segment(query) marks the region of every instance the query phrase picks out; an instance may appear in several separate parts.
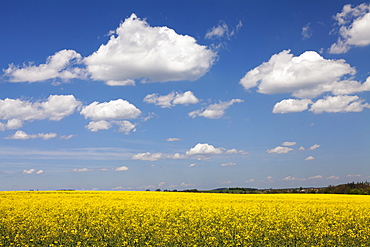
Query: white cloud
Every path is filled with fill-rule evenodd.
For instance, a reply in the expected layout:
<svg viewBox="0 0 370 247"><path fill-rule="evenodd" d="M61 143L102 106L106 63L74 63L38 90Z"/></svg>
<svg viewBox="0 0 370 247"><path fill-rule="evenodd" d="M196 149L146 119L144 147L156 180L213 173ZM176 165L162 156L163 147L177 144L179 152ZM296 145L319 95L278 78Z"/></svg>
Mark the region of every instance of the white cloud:
<svg viewBox="0 0 370 247"><path fill-rule="evenodd" d="M179 141L182 139L178 138L169 138L165 140L171 142L175 141Z"/></svg>
<svg viewBox="0 0 370 247"><path fill-rule="evenodd" d="M299 150L302 151L304 151L306 149L302 146L300 146Z"/></svg>
<svg viewBox="0 0 370 247"><path fill-rule="evenodd" d="M159 160L163 158L163 154L161 153L153 153L153 154L149 152L145 152L147 153L141 153L135 154L135 155L131 157L131 159L136 160L142 160L151 161L155 161Z"/></svg>
<svg viewBox="0 0 370 247"><path fill-rule="evenodd" d="M207 32L205 36L206 39L210 39L226 37L228 39L236 34L236 33L242 26L243 25L241 21L239 21L235 28L231 30L230 30L228 26L224 21L220 21L220 24L216 26L212 27L212 29Z"/></svg>
<svg viewBox="0 0 370 247"><path fill-rule="evenodd" d="M287 153L293 150L292 148L286 147L278 146L274 148L266 151L268 153L273 153L280 154Z"/></svg>
<svg viewBox="0 0 370 247"><path fill-rule="evenodd" d="M84 60L92 79L97 80L110 81L110 84L118 84L111 81L123 81L139 79L143 82L158 82L188 80L195 80L207 73L214 61L216 53L205 46L198 45L193 37L186 35L179 35L173 30L167 27L152 27L144 20L139 19L134 13L128 18L115 30L115 35L111 35L107 44L103 45L95 52Z"/></svg>
<svg viewBox="0 0 370 247"><path fill-rule="evenodd" d="M12 64L9 65L9 68L4 70L5 74L4 75L9 78L9 82L28 82L45 81L45 80L58 78L66 80L76 78L86 78L85 70L76 66L81 63L82 56L73 50L62 50L57 52L52 56L48 57L45 64L41 64L37 66L31 64L25 65L21 68Z"/></svg>
<svg viewBox="0 0 370 247"><path fill-rule="evenodd" d="M325 179L340 179L340 177L336 176L332 175L334 176L330 176Z"/></svg>
<svg viewBox="0 0 370 247"><path fill-rule="evenodd" d="M123 166L115 168L115 171L125 171L129 170L129 168L125 166Z"/></svg>
<svg viewBox="0 0 370 247"><path fill-rule="evenodd" d="M189 167L193 167L197 165L194 163L193 163L189 165Z"/></svg>
<svg viewBox="0 0 370 247"><path fill-rule="evenodd" d="M312 156L308 156L310 157L305 158L305 161L309 161L314 160L316 159Z"/></svg>
<svg viewBox="0 0 370 247"><path fill-rule="evenodd" d="M281 180L286 181L301 181L306 179L293 177L292 176L288 176L283 179Z"/></svg>
<svg viewBox="0 0 370 247"><path fill-rule="evenodd" d="M188 91L184 93L173 92L167 95L161 96L155 93L153 94L149 94L145 97L143 101L147 103L150 103L161 106L163 108L168 108L172 107L177 104L187 105L191 104L195 104L199 102L199 101L191 91Z"/></svg>
<svg viewBox="0 0 370 247"><path fill-rule="evenodd" d="M340 37L338 38L337 42L330 47L329 52L335 54L345 53L353 46L366 46L370 44L370 4L364 3L352 8L350 4L345 5L342 10L342 12L338 13L335 18L339 27L339 33Z"/></svg>
<svg viewBox="0 0 370 247"><path fill-rule="evenodd" d="M360 112L365 108L370 108L370 106L368 103L364 103L364 100L361 99L357 96L342 95L338 96L327 96L322 99L317 100L311 107L310 109L313 113L318 114L325 112L337 113L339 112L343 113L348 112Z"/></svg>
<svg viewBox="0 0 370 247"><path fill-rule="evenodd" d="M34 134L30 135L23 131L19 130L13 135L8 137L3 138L5 139L22 140L33 139L40 138L46 140L48 140L57 137L57 134L55 133L51 133L43 134L45 133Z"/></svg>
<svg viewBox="0 0 370 247"><path fill-rule="evenodd" d="M31 169L27 170L23 170L22 173L25 174L35 174L33 173L40 175L38 174L42 174L45 172L43 170L39 170L37 171L34 169Z"/></svg>
<svg viewBox="0 0 370 247"><path fill-rule="evenodd" d="M35 172L37 170L33 169L28 169L30 170L23 170L23 172L21 173L27 174L31 174Z"/></svg>
<svg viewBox="0 0 370 247"><path fill-rule="evenodd" d="M315 176L307 178L309 179L323 179L323 176L321 175L317 175Z"/></svg>
<svg viewBox="0 0 370 247"><path fill-rule="evenodd" d="M10 119L6 122L8 123L1 123L0 121L0 131L4 131L8 129L18 129L22 127L23 125L22 121L20 119L14 118L12 119Z"/></svg>
<svg viewBox="0 0 370 247"><path fill-rule="evenodd" d="M13 122L14 125L20 125L20 121L31 121L36 120L49 119L55 121L59 121L65 117L71 115L81 104L81 102L75 99L74 95L50 95L46 101L39 101L33 103L29 101L25 101L18 99L11 99L7 98L3 100L0 100L0 119L18 119Z"/></svg>
<svg viewBox="0 0 370 247"><path fill-rule="evenodd" d="M84 115L85 118L89 118L93 120L101 120L124 119L133 119L138 117L142 112L132 104L125 100L118 99L116 100L112 100L108 102L98 103L99 102L94 102L89 105L82 108L80 114Z"/></svg>
<svg viewBox="0 0 370 247"><path fill-rule="evenodd" d="M223 153L224 149L222 148L216 148L212 145L205 143L198 143L192 148L188 151L186 153L187 156L198 155L214 155Z"/></svg>
<svg viewBox="0 0 370 247"><path fill-rule="evenodd" d="M202 109L190 112L188 115L193 118L200 116L207 118L216 119L223 117L224 113L225 115L225 110L235 103L240 103L244 101L240 99L232 99L232 100L224 102L222 102L210 105L204 109Z"/></svg>
<svg viewBox="0 0 370 247"><path fill-rule="evenodd" d="M110 80L106 82L107 85L112 86L134 86L136 85L135 81L131 79L127 79L127 80L118 81L114 80Z"/></svg>
<svg viewBox="0 0 370 247"><path fill-rule="evenodd" d="M131 123L131 122L125 120L123 121L112 121L119 126L119 127L118 131L121 132L125 133L127 136L131 131L135 132L136 130L136 125Z"/></svg>
<svg viewBox="0 0 370 247"><path fill-rule="evenodd" d="M255 179L250 179L244 182L249 183L250 183L255 181Z"/></svg>
<svg viewBox="0 0 370 247"><path fill-rule="evenodd" d="M313 34L313 32L310 26L310 23L307 23L303 28L302 26L302 30L301 34L303 39L307 39L311 37Z"/></svg>
<svg viewBox="0 0 370 247"><path fill-rule="evenodd" d="M310 150L314 150L320 147L320 145L319 144L315 144L308 149Z"/></svg>
<svg viewBox="0 0 370 247"><path fill-rule="evenodd" d="M186 155L182 155L178 153L175 153L175 154L167 156L168 159L185 159L186 157Z"/></svg>
<svg viewBox="0 0 370 247"><path fill-rule="evenodd" d="M68 140L74 137L75 137L77 136L72 134L70 135L61 135L60 137L61 139Z"/></svg>
<svg viewBox="0 0 370 247"><path fill-rule="evenodd" d="M72 172L86 172L93 171L93 169L83 168L79 169L72 169Z"/></svg>
<svg viewBox="0 0 370 247"><path fill-rule="evenodd" d="M229 150L228 151L227 149L226 154L241 154L246 155L244 154L249 154L249 152L243 150L231 149Z"/></svg>
<svg viewBox="0 0 370 247"><path fill-rule="evenodd" d="M288 141L284 142L280 145L285 146L293 146L297 144L296 142L286 142Z"/></svg>
<svg viewBox="0 0 370 247"><path fill-rule="evenodd" d="M220 165L222 166L234 166L238 164L231 162L227 163L224 163Z"/></svg>
<svg viewBox="0 0 370 247"><path fill-rule="evenodd" d="M290 50L286 50L272 56L269 61L262 64L246 73L246 75L240 81L246 90L257 86L259 93L268 94L290 93L294 96L300 98L313 98L325 92L331 92L336 95L339 95L366 91L370 91L370 80L362 84L356 81L343 78L353 76L356 72L355 68L351 67L345 60L341 59L337 60L325 59L317 53L313 51L307 51L296 57L290 54Z"/></svg>
<svg viewBox="0 0 370 247"><path fill-rule="evenodd" d="M101 121L91 121L88 125L84 126L88 129L93 132L98 132L100 130L104 130L109 129L113 126L110 123L104 120L99 120Z"/></svg>
<svg viewBox="0 0 370 247"><path fill-rule="evenodd" d="M286 113L299 112L304 111L308 109L308 105L314 103L309 99L287 99L279 102L274 105L272 113Z"/></svg>

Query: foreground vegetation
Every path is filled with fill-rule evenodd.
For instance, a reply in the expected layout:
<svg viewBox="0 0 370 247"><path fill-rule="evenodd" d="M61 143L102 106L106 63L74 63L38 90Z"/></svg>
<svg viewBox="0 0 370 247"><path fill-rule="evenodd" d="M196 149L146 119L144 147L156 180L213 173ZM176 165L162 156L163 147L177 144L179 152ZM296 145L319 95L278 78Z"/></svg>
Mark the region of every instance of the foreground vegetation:
<svg viewBox="0 0 370 247"><path fill-rule="evenodd" d="M0 192L0 246L146 246L370 246L370 196L301 194L268 194L264 195L185 193L143 192L93 192L59 191L57 192Z"/></svg>

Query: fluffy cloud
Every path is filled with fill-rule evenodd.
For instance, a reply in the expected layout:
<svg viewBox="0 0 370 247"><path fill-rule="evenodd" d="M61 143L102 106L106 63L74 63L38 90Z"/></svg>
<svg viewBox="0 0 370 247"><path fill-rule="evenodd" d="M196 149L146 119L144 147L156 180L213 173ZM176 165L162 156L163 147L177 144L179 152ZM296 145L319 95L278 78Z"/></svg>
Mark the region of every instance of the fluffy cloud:
<svg viewBox="0 0 370 247"><path fill-rule="evenodd" d="M144 20L139 19L134 13L122 23L121 23L109 40L107 44L103 45L95 52L84 60L92 79L106 81L108 85L127 84L128 80L132 85L132 80L139 79L143 82L158 82L188 80L195 80L207 73L214 61L216 53L205 46L198 45L193 37L178 34L173 30L167 27L152 27Z"/></svg>
<svg viewBox="0 0 370 247"><path fill-rule="evenodd" d="M129 170L129 168L125 166L123 166L115 168L115 171L125 171Z"/></svg>
<svg viewBox="0 0 370 247"><path fill-rule="evenodd" d="M4 70L5 74L4 75L9 78L9 82L28 82L45 81L45 80L58 78L66 80L76 78L85 78L86 76L84 69L75 66L80 63L82 59L81 55L76 52L72 50L62 50L57 52L52 56L48 57L45 64L41 64L37 66L31 64L25 65L22 69L18 66L11 64L8 69Z"/></svg>
<svg viewBox="0 0 370 247"><path fill-rule="evenodd" d="M161 153L153 153L153 154L149 152L145 152L147 153L139 153L131 157L131 159L136 160L142 160L151 161L155 161L159 160L163 158L163 154Z"/></svg>
<svg viewBox="0 0 370 247"><path fill-rule="evenodd" d="M169 108L177 104L181 104L185 105L194 104L198 103L199 101L191 91L188 91L184 93L173 92L167 95L161 96L157 94L149 94L145 97L143 101L147 103L150 103L161 106L163 108Z"/></svg>
<svg viewBox="0 0 370 247"><path fill-rule="evenodd" d="M206 143L202 144L203 143L198 143L192 148L188 151L186 153L187 156L198 155L214 155L223 153L224 149L222 148L216 148L212 145Z"/></svg>
<svg viewBox="0 0 370 247"><path fill-rule="evenodd" d="M3 100L0 100L0 119L18 119L13 122L19 125L19 121L29 121L47 119L55 121L59 121L65 117L71 115L81 104L81 102L75 99L74 95L52 95L45 101L41 101L33 103L29 101L25 101L18 99L11 99L7 98Z"/></svg>
<svg viewBox="0 0 370 247"><path fill-rule="evenodd" d="M340 79L346 76L353 76L357 71L343 60L335 60L325 59L317 53L313 51L307 51L297 57L290 54L290 50L285 50L278 54L273 55L270 60L251 70L239 81L247 89L257 87L259 93L267 94L290 93L294 96L300 98L313 98L325 92L331 92L336 95L340 95L366 91L370 91L370 80L362 84L356 81L348 79Z"/></svg>
<svg viewBox="0 0 370 247"><path fill-rule="evenodd" d="M87 106L83 107L80 113L86 118L94 120L102 120L125 119L133 119L138 117L142 112L132 104L125 100L119 99L117 100L112 100L108 102L98 103L99 102L94 102Z"/></svg>
<svg viewBox="0 0 370 247"><path fill-rule="evenodd" d="M293 146L297 144L296 142L284 142L280 145L285 146Z"/></svg>
<svg viewBox="0 0 370 247"><path fill-rule="evenodd" d="M361 99L357 96L341 95L339 96L327 96L322 99L317 100L311 107L310 111L311 111L316 114L317 114L325 112L337 113L339 112L343 113L348 112L360 112L365 108L370 108L370 106L368 103L364 103L364 100Z"/></svg>
<svg viewBox="0 0 370 247"><path fill-rule="evenodd" d="M175 154L167 156L168 159L185 159L186 157L186 155L182 155L178 153L175 153Z"/></svg>
<svg viewBox="0 0 370 247"><path fill-rule="evenodd" d="M88 125L84 126L88 129L93 132L98 132L100 130L104 130L109 129L113 126L110 123L104 120L99 120L101 121L91 121Z"/></svg>
<svg viewBox="0 0 370 247"><path fill-rule="evenodd" d="M136 125L131 123L131 122L125 120L123 121L115 121L113 122L119 126L118 132L122 132L127 135L132 131L136 131Z"/></svg>
<svg viewBox="0 0 370 247"><path fill-rule="evenodd" d="M304 111L308 109L308 105L313 103L312 100L308 99L287 99L279 102L274 105L272 113L286 113L299 112Z"/></svg>
<svg viewBox="0 0 370 247"><path fill-rule="evenodd" d="M38 174L42 174L45 172L43 170L39 170L37 171L34 169L31 169L27 170L23 170L23 172L21 173L26 174L34 174L32 173Z"/></svg>
<svg viewBox="0 0 370 247"><path fill-rule="evenodd" d="M235 103L240 103L244 101L240 99L232 99L232 100L224 102L222 102L210 105L204 109L202 109L190 112L188 115L193 118L200 116L207 118L215 119L223 117L224 113L225 115L225 110Z"/></svg>
<svg viewBox="0 0 370 247"><path fill-rule="evenodd" d="M364 3L352 8L350 4L345 5L342 10L342 12L338 13L335 18L339 27L339 37L337 42L330 47L329 52L335 54L345 53L353 46L366 46L370 44L370 4Z"/></svg>
<svg viewBox="0 0 370 247"><path fill-rule="evenodd" d="M12 118L14 119L10 119L6 122L8 123L1 123L0 121L0 131L3 131L9 129L18 129L22 127L23 125L22 121L20 119Z"/></svg>
<svg viewBox="0 0 370 247"><path fill-rule="evenodd" d="M5 138L4 139L22 140L33 139L40 138L46 140L48 140L57 137L57 134L55 133L51 133L43 134L45 133L33 134L31 135L26 133L26 132L19 130L13 135Z"/></svg>
<svg viewBox="0 0 370 247"><path fill-rule="evenodd" d="M266 151L266 152L271 154L272 153L280 154L287 153L293 150L292 148L286 147L278 146L274 148Z"/></svg>

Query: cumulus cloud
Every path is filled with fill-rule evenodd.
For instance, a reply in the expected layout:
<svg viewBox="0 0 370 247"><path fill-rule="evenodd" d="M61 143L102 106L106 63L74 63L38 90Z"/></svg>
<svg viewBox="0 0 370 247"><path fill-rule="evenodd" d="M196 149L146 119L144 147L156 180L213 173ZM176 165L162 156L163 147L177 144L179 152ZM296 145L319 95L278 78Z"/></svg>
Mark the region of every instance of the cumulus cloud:
<svg viewBox="0 0 370 247"><path fill-rule="evenodd" d="M300 178L289 176L286 177L281 180L286 181L299 181L304 180L306 179Z"/></svg>
<svg viewBox="0 0 370 247"><path fill-rule="evenodd" d="M74 95L50 95L48 99L44 101L33 102L17 99L11 99L7 98L3 100L0 100L0 119L8 120L9 119L13 119L12 126L20 126L21 121L27 121L40 120L47 119L55 121L59 121L64 118L74 113L77 108L81 106L81 102L75 99Z"/></svg>
<svg viewBox="0 0 370 247"><path fill-rule="evenodd" d="M210 105L204 109L202 109L190 112L188 115L193 118L200 116L207 118L213 119L217 119L223 117L225 113L225 110L235 103L240 103L244 101L240 99L232 99L232 100L224 102L220 101L220 103L212 104Z"/></svg>
<svg viewBox="0 0 370 247"><path fill-rule="evenodd" d="M186 155L182 155L179 153L175 153L175 154L167 156L168 159L185 159L186 157Z"/></svg>
<svg viewBox="0 0 370 247"><path fill-rule="evenodd" d="M205 143L198 143L192 148L188 151L186 153L187 156L198 155L213 155L220 154L224 152L224 148L216 148L212 145Z"/></svg>
<svg viewBox="0 0 370 247"><path fill-rule="evenodd" d="M313 103L312 100L308 99L285 99L287 100L283 100L275 104L273 108L273 113L282 113L280 114L286 113L299 112L304 111L308 109L308 105Z"/></svg>
<svg viewBox="0 0 370 247"><path fill-rule="evenodd" d="M297 144L296 142L291 142L285 141L287 142L284 142L280 145L285 146L293 146Z"/></svg>
<svg viewBox="0 0 370 247"><path fill-rule="evenodd" d="M0 121L0 131L4 131L8 129L18 129L22 127L23 125L22 121L20 119L14 118L12 119L10 119L6 122L8 123L1 123Z"/></svg>
<svg viewBox="0 0 370 247"><path fill-rule="evenodd" d="M73 50L62 50L49 57L48 57L45 64L41 64L37 66L32 64L24 65L22 68L18 66L11 64L10 63L9 68L4 70L4 75L9 78L9 82L29 82L44 81L50 79L54 79L59 78L65 80L76 78L86 78L86 74L84 69L75 65L81 64L82 58L80 54Z"/></svg>
<svg viewBox="0 0 370 247"><path fill-rule="evenodd" d="M129 168L125 166L123 166L115 168L115 171L125 171L129 170Z"/></svg>
<svg viewBox="0 0 370 247"><path fill-rule="evenodd" d="M23 172L21 173L26 174L42 174L45 172L43 170L39 170L37 171L34 169L30 169L28 170L23 170Z"/></svg>
<svg viewBox="0 0 370 247"><path fill-rule="evenodd" d="M305 161L309 161L314 160L316 159L312 156L310 156L306 158Z"/></svg>
<svg viewBox="0 0 370 247"><path fill-rule="evenodd" d="M313 32L310 26L310 23L308 23L303 27L302 28L302 33L301 31L302 39L306 39L310 38L313 34Z"/></svg>
<svg viewBox="0 0 370 247"><path fill-rule="evenodd" d="M113 126L110 123L104 120L99 120L101 121L91 121L88 125L84 126L88 129L93 132L98 132L100 130L104 130L109 129Z"/></svg>
<svg viewBox="0 0 370 247"><path fill-rule="evenodd" d="M139 153L132 156L131 159L136 160L155 161L159 160L163 158L163 154L161 153L153 153L147 152L145 153Z"/></svg>
<svg viewBox="0 0 370 247"><path fill-rule="evenodd" d="M34 139L38 138L42 139L47 140L57 137L57 134L55 133L48 133L44 134L44 133L35 134L31 134L31 135L26 133L26 132L19 130L13 135L8 137L3 138L6 139L21 140Z"/></svg>
<svg viewBox="0 0 370 247"><path fill-rule="evenodd" d="M122 132L127 135L132 131L135 132L136 130L136 125L131 123L131 122L125 120L123 121L115 121L113 122L119 126L118 132Z"/></svg>
<svg viewBox="0 0 370 247"><path fill-rule="evenodd" d="M195 104L199 102L199 99L190 91L188 91L184 93L173 92L167 95L159 96L159 95L155 93L153 94L149 94L145 97L143 101L147 103L150 103L161 106L163 108L169 108L174 106L175 105L180 104L184 105Z"/></svg>
<svg viewBox="0 0 370 247"><path fill-rule="evenodd" d="M106 81L108 85L126 84L129 79L131 84L133 80L139 79L143 82L158 82L188 80L196 80L208 72L214 61L217 54L205 46L199 45L193 37L177 34L174 30L167 27L152 27L144 20L139 19L135 14L133 14L123 22L120 25L111 36L107 44L103 45L95 52L84 60L92 79Z"/></svg>
<svg viewBox="0 0 370 247"><path fill-rule="evenodd" d="M102 120L125 119L134 119L138 117L142 112L132 104L125 100L118 99L116 100L112 100L108 102L98 103L100 102L94 102L87 106L84 106L81 111L80 114L84 115L84 117L94 120Z"/></svg>
<svg viewBox="0 0 370 247"><path fill-rule="evenodd" d="M351 67L345 60L341 59L337 60L325 59L317 53L313 51L307 51L296 57L291 54L289 50L285 50L272 56L269 61L262 64L246 73L246 75L239 81L247 90L257 86L259 93L268 94L291 93L295 97L306 99L313 98L325 92L330 92L336 95L340 95L366 91L370 91L370 80L368 79L364 84L350 79L356 72L355 68ZM304 104L310 101L297 102L291 101L284 101L285 104L294 102L294 106L300 103L299 109L304 108Z"/></svg>
<svg viewBox="0 0 370 247"><path fill-rule="evenodd" d="M315 144L308 149L310 150L314 150L320 147L322 145L317 144Z"/></svg>
<svg viewBox="0 0 370 247"><path fill-rule="evenodd" d="M327 96L322 99L317 100L311 107L310 111L311 111L316 114L319 114L324 112L337 113L356 112L360 112L365 108L370 108L370 106L368 103L364 103L364 100L361 99L357 96L341 95L339 96Z"/></svg>
<svg viewBox="0 0 370 247"><path fill-rule="evenodd" d="M270 153L282 154L287 153L293 150L292 148L280 146L278 146L274 148L266 151L267 153L272 154Z"/></svg>
<svg viewBox="0 0 370 247"><path fill-rule="evenodd" d="M357 6L353 7L349 4L345 5L340 13L337 13L335 17L334 17L339 27L339 37L336 43L335 43L330 47L329 52L335 54L345 53L353 46L366 46L370 44L370 3L364 3Z"/></svg>

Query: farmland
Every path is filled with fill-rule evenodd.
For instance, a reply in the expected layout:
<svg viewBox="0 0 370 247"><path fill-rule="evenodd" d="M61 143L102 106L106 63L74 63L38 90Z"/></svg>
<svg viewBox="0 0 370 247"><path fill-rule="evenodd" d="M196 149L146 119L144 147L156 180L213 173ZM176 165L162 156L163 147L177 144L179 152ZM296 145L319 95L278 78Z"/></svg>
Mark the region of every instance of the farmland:
<svg viewBox="0 0 370 247"><path fill-rule="evenodd" d="M355 195L293 194L234 194L143 192L48 191L38 192L0 192L0 246L370 246L370 196Z"/></svg>

